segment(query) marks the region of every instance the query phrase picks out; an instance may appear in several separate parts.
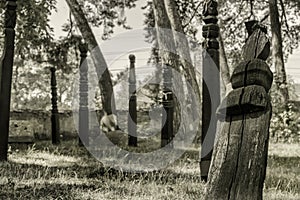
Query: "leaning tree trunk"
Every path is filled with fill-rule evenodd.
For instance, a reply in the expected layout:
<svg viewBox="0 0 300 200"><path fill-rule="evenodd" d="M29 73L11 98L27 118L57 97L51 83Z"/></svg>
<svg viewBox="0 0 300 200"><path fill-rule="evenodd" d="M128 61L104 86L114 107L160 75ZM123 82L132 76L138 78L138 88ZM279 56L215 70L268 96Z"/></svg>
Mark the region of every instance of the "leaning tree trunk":
<svg viewBox="0 0 300 200"><path fill-rule="evenodd" d="M213 158L209 173L207 189L205 199L209 200L214 199L241 199L245 200L262 199L263 187L266 171L270 121L271 115L271 107L270 98L268 92L272 84L273 75L265 61L269 55L270 49L270 44L266 35L266 30L260 27L255 30L249 30L251 35L248 39L243 51L243 60L235 69L231 79L233 89L224 99L218 110L218 114L220 121L219 132L216 138L216 143L213 152Z"/></svg>
<svg viewBox="0 0 300 200"><path fill-rule="evenodd" d="M228 63L226 54L224 44L223 39L221 35L221 33L219 37L220 49L220 65L221 75L223 82L225 86L229 84L231 84L230 81L230 75Z"/></svg>
<svg viewBox="0 0 300 200"><path fill-rule="evenodd" d="M156 30L157 37L159 50L159 54L162 59L163 71L163 76L167 85L164 84L164 97L168 97L167 93L174 92L170 90L173 88L177 90L177 94L184 95L183 89L182 78L180 73L179 62L177 53L175 45L174 37L171 30L171 25L165 7L164 2L160 0L153 0L154 11ZM182 97L173 95L169 97L174 99L174 132L178 132L177 131L181 122L180 118L180 107L179 103L182 102ZM179 73L172 73L171 68L172 68ZM172 137L174 137L174 133L172 133ZM169 84L175 84L172 86ZM171 86L172 88L167 88ZM168 80L171 78L172 80ZM171 83L167 82L171 81Z"/></svg>
<svg viewBox="0 0 300 200"><path fill-rule="evenodd" d="M164 0L166 10L170 23L173 34L175 44L180 60L180 62L183 68L186 81L190 84L187 88L187 97L181 100L186 103L182 105L193 108L198 108L201 103L201 95L199 86L197 80L196 75L196 71L191 58L189 44L186 36L184 31L180 16L178 12L178 7L175 0ZM189 135L190 130L198 130L198 135L201 135L201 125L199 117L199 113L197 109L191 109L192 112L182 109L184 117L182 117L182 122L184 125L184 141L188 141ZM199 121L193 125L196 127L191 126L191 121Z"/></svg>
<svg viewBox="0 0 300 200"><path fill-rule="evenodd" d="M89 25L84 13L82 7L77 0L66 0L67 3L76 21L78 27L84 39L88 45L88 48L91 54L92 59L95 65L97 74L99 79L99 84L101 91L101 98L104 111L109 115L115 110L115 101L114 97L112 81L110 75L107 64L95 37L90 26Z"/></svg>
<svg viewBox="0 0 300 200"><path fill-rule="evenodd" d="M222 88L222 93L221 91L222 96L231 91L232 87L230 81L230 74L228 62L227 57L225 50L224 43L221 33L220 32L219 38L220 50L219 48L220 56L220 67L221 77L223 81L224 87L220 87ZM220 26L222 26L221 24L220 22Z"/></svg>
<svg viewBox="0 0 300 200"><path fill-rule="evenodd" d="M282 95L286 109L288 110L289 93L288 90L286 73L284 63L283 48L282 44L281 25L279 19L279 15L277 3L279 1L275 0L269 0L270 18L271 22L272 40L272 55L273 63L275 67L276 73L275 84L276 82L277 87Z"/></svg>
<svg viewBox="0 0 300 200"><path fill-rule="evenodd" d="M168 16L170 21L171 27L173 31L174 41L175 41L176 49L178 52L182 66L185 71L186 78L189 83L193 89L195 94L198 99L199 102L201 98L201 96L199 86L197 82L196 74L195 69L192 63L192 59L191 58L189 45L181 22L176 3L174 0L164 0L167 13Z"/></svg>

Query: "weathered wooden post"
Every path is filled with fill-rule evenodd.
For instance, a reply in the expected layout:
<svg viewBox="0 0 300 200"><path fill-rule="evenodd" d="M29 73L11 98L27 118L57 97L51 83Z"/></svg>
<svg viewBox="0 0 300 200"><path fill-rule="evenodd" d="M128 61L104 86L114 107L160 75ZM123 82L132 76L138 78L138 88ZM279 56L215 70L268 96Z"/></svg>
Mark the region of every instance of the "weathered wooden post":
<svg viewBox="0 0 300 200"><path fill-rule="evenodd" d="M216 143L213 154L213 159L209 173L207 190L205 199L209 200L212 199L241 199L245 200L262 199L263 186L266 172L270 120L271 116L271 107L270 98L268 92L274 79L268 65L265 61L269 55L270 49L270 43L267 37L266 29L256 24L250 28L248 26L248 33L251 34L246 43L243 50L243 59L234 70L231 80L233 89L224 99L218 110L218 115L221 122L221 127L216 139Z"/></svg>
<svg viewBox="0 0 300 200"><path fill-rule="evenodd" d="M200 170L201 174L201 178L203 181L207 181L207 178L211 161L212 152L213 150L214 138L216 133L217 119L215 114L218 107L220 103L220 85L219 62L219 43L217 39L219 35L219 27L217 23L218 21L217 17L218 13L218 3L214 0L209 0L205 2L204 7L203 13L205 25L203 27L202 34L205 39L203 46L203 54L202 83L202 94L203 98L202 107L202 126L201 149Z"/></svg>
<svg viewBox="0 0 300 200"><path fill-rule="evenodd" d="M56 69L55 67L51 67L50 69L51 73L51 91L52 96L51 100L52 104L51 123L52 139L52 144L59 144L60 142L60 138L59 121L59 115L57 105L57 101L58 97L57 96L57 89L56 76L55 71L56 73Z"/></svg>
<svg viewBox="0 0 300 200"><path fill-rule="evenodd" d="M170 143L172 145L171 143L173 138L173 132L174 106L174 99L172 89L172 68L166 64L164 65L163 66L163 93L162 102L164 111L162 116L162 120L161 141L161 147L163 147Z"/></svg>
<svg viewBox="0 0 300 200"><path fill-rule="evenodd" d="M128 124L128 132L129 136L128 141L128 145L136 147L137 145L137 107L136 88L136 84L135 65L135 57L134 55L130 55L129 57L130 61L129 78L129 105Z"/></svg>
<svg viewBox="0 0 300 200"><path fill-rule="evenodd" d="M88 48L87 44L83 43L82 42L79 46L80 54L81 58L80 63L80 69L79 67L80 72L80 76L79 95L80 95L79 100L80 100L79 105L79 145L81 146L85 145L88 146L89 144L89 119L88 98L88 64L86 59L87 57Z"/></svg>
<svg viewBox="0 0 300 200"><path fill-rule="evenodd" d="M4 161L7 160L7 153L8 143L9 129L10 107L11 90L12 74L14 53L14 49L15 31L14 29L16 24L16 6L17 8L16 0L8 0L6 4L4 32L5 36L4 43L4 48L2 57L0 65L0 111L1 115L0 120L0 161Z"/></svg>

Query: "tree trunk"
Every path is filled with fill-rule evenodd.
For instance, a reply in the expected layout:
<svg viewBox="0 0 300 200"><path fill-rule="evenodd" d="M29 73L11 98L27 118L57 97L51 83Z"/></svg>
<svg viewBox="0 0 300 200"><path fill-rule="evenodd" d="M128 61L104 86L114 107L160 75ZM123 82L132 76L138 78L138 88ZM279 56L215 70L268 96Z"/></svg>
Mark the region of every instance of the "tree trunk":
<svg viewBox="0 0 300 200"><path fill-rule="evenodd" d="M281 94L282 94L283 100L287 110L288 110L289 93L288 90L286 73L284 63L283 49L282 44L281 25L279 19L279 15L277 3L279 1L275 0L269 0L270 18L271 23L272 39L272 54L273 64L275 67L276 74L275 78L275 82Z"/></svg>
<svg viewBox="0 0 300 200"><path fill-rule="evenodd" d="M115 101L114 97L112 81L110 75L107 64L95 37L90 26L89 25L84 13L82 7L77 0L66 0L67 3L76 21L78 27L85 41L88 45L88 48L91 54L92 59L95 65L97 74L99 79L99 84L101 91L101 98L104 111L109 115L115 110Z"/></svg>
<svg viewBox="0 0 300 200"><path fill-rule="evenodd" d="M170 82L173 84L172 88L167 88L164 84L164 91L166 95L173 87L178 92L176 93L184 96L182 80L180 74L178 55L176 51L175 43L173 34L171 30L171 25L165 7L164 2L160 0L153 0L154 11L156 30L157 37L159 50L159 54L162 59L163 73L168 73L174 79ZM173 95L174 99L174 132L176 133L178 129L181 122L180 111L180 107L179 103L183 97ZM172 68L179 73L173 73L169 70L164 67L166 66ZM165 74L164 77L168 79ZM173 134L174 137L174 133Z"/></svg>
<svg viewBox="0 0 300 200"><path fill-rule="evenodd" d="M200 91L196 76L195 69L192 63L188 41L184 32L183 28L178 11L178 9L175 1L173 0L164 0L166 9L170 22L173 33L176 49L177 50L180 57L180 60L182 65L185 72L186 78L189 83L193 89L198 99L199 102L201 98L201 96Z"/></svg>
<svg viewBox="0 0 300 200"><path fill-rule="evenodd" d="M192 130L198 130L198 135L201 135L201 126L199 114L200 113L201 95L199 85L197 81L195 66L194 67L191 58L189 44L183 28L177 6L176 1L172 0L164 0L165 5L167 14L170 21L171 26L173 34L175 44L184 73L186 81L189 83L190 87L187 87L187 96L183 101L188 101L183 104L189 107L197 109L188 110L182 109L184 117L182 117L182 122L184 125L184 131L185 129L184 137L185 137L184 141L188 141L189 135L188 133ZM199 121L198 126L196 122L192 128L191 121Z"/></svg>
<svg viewBox="0 0 300 200"><path fill-rule="evenodd" d="M220 65L221 77L223 81L224 86L222 88L222 93L221 91L222 96L226 94L232 90L231 84L230 81L230 73L229 69L228 62L225 50L223 38L222 37L220 32L219 38L220 50L219 48L220 54Z"/></svg>

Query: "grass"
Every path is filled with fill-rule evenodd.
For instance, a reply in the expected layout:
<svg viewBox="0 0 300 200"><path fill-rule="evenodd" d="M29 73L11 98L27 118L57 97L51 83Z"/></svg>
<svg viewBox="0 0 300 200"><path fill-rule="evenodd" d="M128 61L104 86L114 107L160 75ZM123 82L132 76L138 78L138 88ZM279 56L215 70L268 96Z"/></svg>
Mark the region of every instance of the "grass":
<svg viewBox="0 0 300 200"><path fill-rule="evenodd" d="M105 167L93 157L83 148L78 148L77 141L66 141L57 146L50 145L50 142L39 142L34 145L15 145L11 146L8 162L0 163L0 199L114 199L161 199L165 200L170 199L201 199L204 193L205 184L200 181L199 176L198 152L194 150L189 150L178 160L165 169L153 172L143 173L137 173L121 172L111 168ZM270 144L270 149L264 193L264 199L300 199L300 169L299 144Z"/></svg>
<svg viewBox="0 0 300 200"><path fill-rule="evenodd" d="M265 199L282 199L293 200L291 199L300 200L300 144L270 144L269 153L267 172L267 175L265 183L265 194L264 192Z"/></svg>

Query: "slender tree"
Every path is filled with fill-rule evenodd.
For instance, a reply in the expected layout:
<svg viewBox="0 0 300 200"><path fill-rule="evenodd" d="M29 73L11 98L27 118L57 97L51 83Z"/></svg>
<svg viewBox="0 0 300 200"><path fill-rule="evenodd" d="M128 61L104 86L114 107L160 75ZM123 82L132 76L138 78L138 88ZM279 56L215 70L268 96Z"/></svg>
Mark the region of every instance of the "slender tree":
<svg viewBox="0 0 300 200"><path fill-rule="evenodd" d="M221 96L222 94L225 95L231 88L230 77L230 73L228 61L226 53L223 39L222 34L222 32L220 32L219 36L219 40L220 50L219 48L220 56L220 65L221 77L223 81L223 88L221 83ZM222 30L222 20L220 20L219 25L220 23L220 27Z"/></svg>
<svg viewBox="0 0 300 200"><path fill-rule="evenodd" d="M163 1L159 0L153 0L155 24L156 30L156 35L158 43L159 51L159 55L162 61L164 82L164 93L166 96L169 92L173 92L171 88L179 88L179 91L183 91L182 84L178 84L180 77L177 77L176 74L172 73L171 68L172 68L179 72L180 70L178 60L178 56L175 51L175 42L171 30L171 24L169 19L167 15L166 9ZM180 110L177 99L175 97L174 102L174 125L176 131L180 123ZM170 141L173 136L167 135L165 139L167 140L162 142L162 146L166 145ZM169 116L172 112L169 112L167 117L173 117ZM161 133L164 134L174 134L172 133ZM168 124L164 124L164 127L168 126ZM172 78L176 80L172 82ZM163 129L162 132L167 131ZM171 84L177 84L175 86ZM165 122L168 123L168 121ZM173 101L173 97L172 98Z"/></svg>
<svg viewBox="0 0 300 200"><path fill-rule="evenodd" d="M173 33L176 49L177 50L180 57L180 60L184 70L186 73L186 77L188 82L190 83L196 94L200 101L200 92L196 77L196 75L194 67L192 64L189 45L186 36L185 32L183 28L178 10L178 7L175 1L171 0L164 0L167 13L171 26Z"/></svg>
<svg viewBox="0 0 300 200"><path fill-rule="evenodd" d="M288 110L289 95L287 83L287 79L284 62L283 45L281 24L279 18L278 5L278 1L276 0L269 0L270 18L271 23L272 39L272 56L273 64L275 67L276 72L275 77L275 82L278 88L282 95L283 99L285 105L287 110Z"/></svg>

